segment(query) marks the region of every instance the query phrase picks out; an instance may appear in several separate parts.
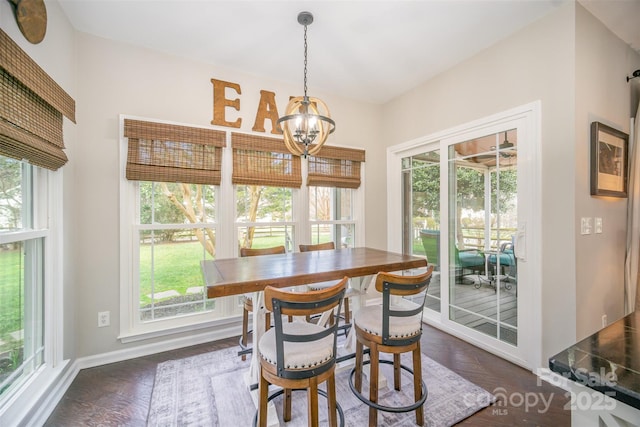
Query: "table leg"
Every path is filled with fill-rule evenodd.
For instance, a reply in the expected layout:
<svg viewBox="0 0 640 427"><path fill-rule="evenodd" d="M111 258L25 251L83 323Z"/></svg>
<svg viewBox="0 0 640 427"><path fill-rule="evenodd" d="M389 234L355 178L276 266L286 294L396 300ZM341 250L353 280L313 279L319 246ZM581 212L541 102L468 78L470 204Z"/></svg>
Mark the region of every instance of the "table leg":
<svg viewBox="0 0 640 427"><path fill-rule="evenodd" d="M245 381L250 391L252 399L256 408L259 406L259 388L251 389L259 384L260 376L260 361L259 357L258 344L265 331L265 319L266 309L264 303L264 292L255 292L253 296L253 317L252 321L253 329L253 350L251 356L251 361L249 369L245 376ZM280 426L275 406L273 402L269 402L267 408L268 415L267 422L267 427L275 427Z"/></svg>

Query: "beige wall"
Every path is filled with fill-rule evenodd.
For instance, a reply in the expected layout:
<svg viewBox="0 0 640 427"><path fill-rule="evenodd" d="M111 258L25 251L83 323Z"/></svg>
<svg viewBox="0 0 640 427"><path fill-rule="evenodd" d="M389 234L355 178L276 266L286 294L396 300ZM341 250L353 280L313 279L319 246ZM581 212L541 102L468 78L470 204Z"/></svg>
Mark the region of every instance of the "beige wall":
<svg viewBox="0 0 640 427"><path fill-rule="evenodd" d="M76 176L71 190L77 197L74 202L76 231L73 238L79 258L76 268L77 328L77 356L86 356L132 347L142 343L122 345L117 339L119 311L119 201L118 114L132 115L196 125L207 126L212 119L213 97L211 78L238 83L241 87L240 113L227 108L227 121L243 118L241 131L251 132L261 90L275 91L279 111L283 111L290 95L298 94L302 87L262 80L217 66L194 62L82 34L77 34L79 107L78 128L79 143L73 155L82 162L76 164ZM374 153L378 134L376 121L371 120L379 107L352 101L316 91L309 85L310 94L322 98L329 106L337 125L335 133L330 138L330 144L361 147L367 150L367 172L378 156ZM96 328L96 312L111 310L112 327ZM376 193L367 185L367 200L376 201Z"/></svg>
<svg viewBox="0 0 640 427"><path fill-rule="evenodd" d="M626 216L627 198L595 197L590 195L590 124L595 120L629 134L631 86L624 78L638 68L640 57L585 9L579 4L576 9L576 47L575 152L575 201L576 223L575 227L576 255L576 333L578 340L602 328L602 315L607 315L608 321L612 322L624 316L624 263L626 240ZM580 217L603 217L603 234L580 235Z"/></svg>
<svg viewBox="0 0 640 427"><path fill-rule="evenodd" d="M575 155L574 139L574 11L572 5L567 5L516 34L453 68L385 106L384 110L385 118L384 141L387 146L394 145L535 101L541 100L542 122L541 149L542 159L542 247L537 249L541 251L542 311L542 360L574 342L576 309L575 303L574 178L574 166L572 160Z"/></svg>

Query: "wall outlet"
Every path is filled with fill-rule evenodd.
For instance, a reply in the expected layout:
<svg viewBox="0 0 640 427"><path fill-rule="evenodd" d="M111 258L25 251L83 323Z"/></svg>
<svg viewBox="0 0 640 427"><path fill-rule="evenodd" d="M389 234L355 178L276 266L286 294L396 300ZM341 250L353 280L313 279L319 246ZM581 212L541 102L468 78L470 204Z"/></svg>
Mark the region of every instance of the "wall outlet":
<svg viewBox="0 0 640 427"><path fill-rule="evenodd" d="M607 316L605 313L603 316L602 314L602 326L603 328L607 326L608 323Z"/></svg>
<svg viewBox="0 0 640 427"><path fill-rule="evenodd" d="M98 327L105 327L110 326L110 311L105 311L103 312L99 312L98 315Z"/></svg>

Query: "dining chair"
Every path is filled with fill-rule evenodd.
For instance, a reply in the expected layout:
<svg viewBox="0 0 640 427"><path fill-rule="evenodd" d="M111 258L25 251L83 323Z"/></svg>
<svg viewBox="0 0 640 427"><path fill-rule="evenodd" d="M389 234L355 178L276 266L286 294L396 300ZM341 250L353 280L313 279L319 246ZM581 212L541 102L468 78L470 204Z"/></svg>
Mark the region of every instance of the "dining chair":
<svg viewBox="0 0 640 427"><path fill-rule="evenodd" d="M422 319L425 301L434 266L429 264L426 272L412 276L406 276L385 272L378 273L375 284L377 291L382 293L382 304L362 307L354 315L354 326L356 334L356 362L349 378L349 384L356 397L369 406L369 426L377 426L377 411L396 412L409 412L415 410L417 424L422 426L424 422L423 406L427 396L427 389L422 377L420 340L422 333ZM414 394L415 403L401 407L384 406L378 403L378 379L380 363L393 364L394 389L399 391L401 387L401 369L413 374ZM369 398L362 396L362 372L364 364L370 364L369 387ZM413 360L413 370L399 362L401 353L412 352ZM378 358L381 352L393 354L393 361ZM370 349L369 361L363 362L364 346ZM417 303L403 297L418 298L422 303Z"/></svg>
<svg viewBox="0 0 640 427"><path fill-rule="evenodd" d="M243 296L243 305L242 334L239 343L241 350L241 354L242 360L246 360L246 354L251 352L251 350L248 346L248 336L250 332L248 325L249 321L248 317L250 312L253 312L253 293L245 293ZM258 256L276 254L283 254L287 252L283 245L266 248L240 248L240 257ZM269 312L267 312L265 316L265 330L269 330L271 321Z"/></svg>
<svg viewBox="0 0 640 427"><path fill-rule="evenodd" d="M335 250L335 243L332 241L328 242L315 244L300 244L299 246L300 252L306 252L326 250ZM349 326L351 322L350 313L350 309L349 298L359 293L354 289L350 287L347 287L343 303L345 324ZM311 283L307 285L309 290L318 290L327 288L332 286L337 282L333 281L329 281L327 282Z"/></svg>
<svg viewBox="0 0 640 427"><path fill-rule="evenodd" d="M318 394L326 397L329 423L330 427L337 427L338 415L343 426L345 417L336 399L335 380L335 370L338 322L334 321L331 326L322 326L300 320L292 322L283 322L283 316L298 316L303 318L328 312L332 314L338 307L338 312L343 299L348 278L344 277L341 281L329 288L301 293L288 291L268 286L264 289L266 309L274 313L274 326L263 335L258 344L260 364L259 399L258 409L253 421L261 427L265 427L267 422L267 403L276 397L284 394L283 418L285 422L291 421L292 390L306 389L308 404L308 426L318 426ZM282 388L269 396L269 384L271 384ZM318 389L318 385L326 381L326 391Z"/></svg>

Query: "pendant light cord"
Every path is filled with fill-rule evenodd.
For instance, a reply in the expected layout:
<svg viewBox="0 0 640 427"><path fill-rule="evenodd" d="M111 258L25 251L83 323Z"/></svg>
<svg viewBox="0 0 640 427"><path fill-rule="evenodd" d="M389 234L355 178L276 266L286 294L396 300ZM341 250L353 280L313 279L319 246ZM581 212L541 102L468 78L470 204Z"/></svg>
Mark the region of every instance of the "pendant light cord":
<svg viewBox="0 0 640 427"><path fill-rule="evenodd" d="M307 96L307 50L308 46L307 41L307 25L304 25L304 97L306 100Z"/></svg>

